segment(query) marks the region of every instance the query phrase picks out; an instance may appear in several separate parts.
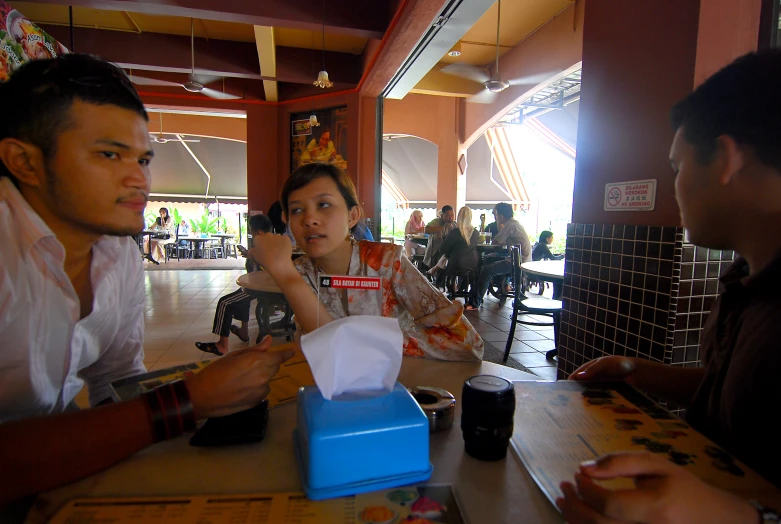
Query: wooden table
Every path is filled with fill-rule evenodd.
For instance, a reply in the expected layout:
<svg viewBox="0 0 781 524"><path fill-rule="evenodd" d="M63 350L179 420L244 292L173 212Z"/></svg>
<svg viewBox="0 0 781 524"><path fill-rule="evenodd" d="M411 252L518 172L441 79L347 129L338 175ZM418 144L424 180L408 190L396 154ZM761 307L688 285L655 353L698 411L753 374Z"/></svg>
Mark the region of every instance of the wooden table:
<svg viewBox="0 0 781 524"><path fill-rule="evenodd" d="M223 258L228 259L227 253L225 249L225 241L228 239L235 238L236 236L235 234L221 233L217 233L212 235L212 236L220 239L221 243L221 247L223 255Z"/></svg>
<svg viewBox="0 0 781 524"><path fill-rule="evenodd" d="M62 488L43 494L28 518L28 522L40 523L51 517L65 501L78 497L173 496L191 494L218 494L302 491L293 449L292 432L296 425L296 405L292 403L271 410L265 439L262 443L219 448L196 448L188 445L189 435L151 446L108 470ZM534 380L538 377L510 368L486 362L447 362L404 357L399 381L406 386L425 385L443 388L453 393L457 400L454 426L450 430L430 435L430 457L435 469L430 482L452 484L468 523L561 523L562 518L537 487L511 448L506 458L497 462L483 462L466 455L460 427L461 388L465 379L476 374L492 374L518 381ZM516 418L515 425L524 423Z"/></svg>
<svg viewBox="0 0 781 524"><path fill-rule="evenodd" d="M564 278L564 259L561 260L546 260L526 262L521 264L521 268L525 274L533 277L538 280L552 282L554 287L553 298L560 301ZM549 360L557 356L557 348L547 352L545 357Z"/></svg>
<svg viewBox="0 0 781 524"><path fill-rule="evenodd" d="M247 294L255 298L257 302L255 313L259 331L256 343L260 342L265 335L292 337L296 329L292 321L292 310L283 293L268 271L256 271L239 276L236 283L243 288ZM271 312L275 306L284 306L287 310L281 323L281 329L274 330L270 321Z"/></svg>

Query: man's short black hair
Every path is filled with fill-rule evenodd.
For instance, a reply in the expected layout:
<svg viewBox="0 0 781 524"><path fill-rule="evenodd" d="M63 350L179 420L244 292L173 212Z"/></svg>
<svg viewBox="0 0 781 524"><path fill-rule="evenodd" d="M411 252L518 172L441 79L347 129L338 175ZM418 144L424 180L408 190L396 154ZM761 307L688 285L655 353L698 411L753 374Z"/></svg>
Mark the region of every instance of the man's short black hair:
<svg viewBox="0 0 781 524"><path fill-rule="evenodd" d="M268 233L272 231L273 226L271 221L269 217L265 215L260 214L256 214L249 218L249 224L250 232L259 231L259 232Z"/></svg>
<svg viewBox="0 0 781 524"><path fill-rule="evenodd" d="M57 138L69 125L69 109L76 100L98 105L112 105L133 111L148 121L148 116L142 102L127 76L121 68L93 56L77 54L67 54L54 59L33 60L24 64L12 74L7 82L0 84L0 99L6 102L0 122L0 139L15 138L34 145L40 148L47 163L55 155ZM0 161L0 175L11 176L4 164Z"/></svg>
<svg viewBox="0 0 781 524"><path fill-rule="evenodd" d="M454 208L453 207L449 205L444 205L441 211L442 215L443 214L449 211L453 211Z"/></svg>
<svg viewBox="0 0 781 524"><path fill-rule="evenodd" d="M751 146L761 162L781 171L781 98L778 91L781 77L781 49L771 49L749 54L739 58L713 75L693 92L673 107L670 114L672 126L676 130L682 127L685 140L694 146L699 161L704 164L711 162L716 146L716 138L726 134L740 144Z"/></svg>
<svg viewBox="0 0 781 524"><path fill-rule="evenodd" d="M508 203L502 202L495 205L494 210L496 214L501 216L506 219L510 219L514 216L514 212L512 206Z"/></svg>

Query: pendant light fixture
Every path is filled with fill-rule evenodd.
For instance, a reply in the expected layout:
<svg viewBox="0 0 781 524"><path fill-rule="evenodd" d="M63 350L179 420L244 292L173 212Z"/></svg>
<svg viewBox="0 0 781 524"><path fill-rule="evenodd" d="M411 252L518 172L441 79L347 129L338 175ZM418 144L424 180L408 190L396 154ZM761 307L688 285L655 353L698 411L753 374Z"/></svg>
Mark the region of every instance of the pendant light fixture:
<svg viewBox="0 0 781 524"><path fill-rule="evenodd" d="M319 73L317 79L312 84L323 89L333 87L333 83L329 79L327 71L325 69L325 0L323 0L323 15L322 38L322 69Z"/></svg>

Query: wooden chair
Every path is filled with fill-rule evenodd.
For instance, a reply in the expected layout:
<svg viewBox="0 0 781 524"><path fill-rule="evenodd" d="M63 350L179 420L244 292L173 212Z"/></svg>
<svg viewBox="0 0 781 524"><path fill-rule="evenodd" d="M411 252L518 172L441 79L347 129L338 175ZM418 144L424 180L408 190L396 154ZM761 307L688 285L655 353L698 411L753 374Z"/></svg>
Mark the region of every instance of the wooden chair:
<svg viewBox="0 0 781 524"><path fill-rule="evenodd" d="M536 326L553 326L555 347L558 348L558 342L559 326L562 307L562 301L539 296L526 296L524 289L523 271L521 267L521 255L518 247L514 245L511 249L511 260L513 280L515 282L513 298L513 310L510 329L507 340L503 362L507 362L511 349L517 324ZM535 322L518 319L519 314L526 314L546 316L550 316L553 322ZM546 352L546 358L551 359L557 355L557 349Z"/></svg>

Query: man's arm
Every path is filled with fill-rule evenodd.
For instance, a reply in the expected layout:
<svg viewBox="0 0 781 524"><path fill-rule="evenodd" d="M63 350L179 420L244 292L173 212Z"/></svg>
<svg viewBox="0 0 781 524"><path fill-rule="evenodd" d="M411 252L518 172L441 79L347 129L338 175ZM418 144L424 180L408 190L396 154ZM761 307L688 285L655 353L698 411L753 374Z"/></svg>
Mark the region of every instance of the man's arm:
<svg viewBox="0 0 781 524"><path fill-rule="evenodd" d="M0 504L28 495L48 490L74 481L109 467L155 442L149 411L143 398L131 400L78 412L0 423ZM267 336L260 345L232 352L214 362L185 381L196 418L201 419L224 416L257 406L269 392L269 382L279 369L279 365L293 356L293 349L288 348L269 350L272 338Z"/></svg>
<svg viewBox="0 0 781 524"><path fill-rule="evenodd" d="M685 406L690 404L696 391L704 377L704 368L689 368L675 367L643 359L615 356L608 356L591 361L577 369L569 378L573 380L586 381L610 381L623 380L640 390L653 396Z"/></svg>
<svg viewBox="0 0 781 524"><path fill-rule="evenodd" d="M430 234L441 232L444 228L443 222L439 219L434 219L425 226L425 233Z"/></svg>
<svg viewBox="0 0 781 524"><path fill-rule="evenodd" d="M154 442L153 432L145 402L140 398L132 401L109 405L78 412L0 424L0 462L2 469L0 476L0 504L31 494L45 491L95 473L120 461Z"/></svg>

